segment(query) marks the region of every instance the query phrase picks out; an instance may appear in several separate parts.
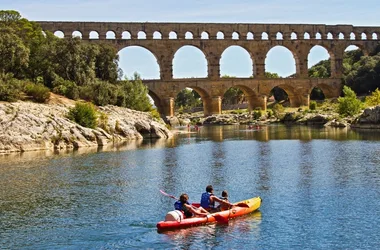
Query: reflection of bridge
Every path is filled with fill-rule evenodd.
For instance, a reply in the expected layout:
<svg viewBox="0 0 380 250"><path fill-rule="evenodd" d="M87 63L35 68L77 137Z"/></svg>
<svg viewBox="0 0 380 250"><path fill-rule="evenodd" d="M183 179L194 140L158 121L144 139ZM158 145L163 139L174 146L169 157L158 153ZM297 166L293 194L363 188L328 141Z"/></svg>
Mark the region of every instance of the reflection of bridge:
<svg viewBox="0 0 380 250"><path fill-rule="evenodd" d="M85 40L92 42L105 41L112 44L119 50L129 46L140 46L149 50L157 59L160 69L160 79L154 80L144 80L155 103L162 114L172 116L174 112L174 100L179 91L186 87L193 88L201 95L203 102L205 115L221 113L221 100L225 91L231 87L238 87L243 90L248 100L250 109L257 107L266 108L266 100L272 88L277 86L285 90L289 97L291 106L308 105L310 93L314 87L319 87L324 93L326 98L337 97L341 91L342 64L344 51L349 45L357 45L365 55L372 52L378 44L377 38L380 33L380 27L355 27L351 25L318 25L296 24L223 24L191 23L120 23L98 22L39 22L44 30L54 32L61 31L66 38L78 34ZM184 45L191 45L201 50L205 55L208 65L208 78L173 79L172 65L174 54ZM250 54L253 64L254 78L232 78L226 79L220 78L220 61L223 51L234 44L243 48ZM274 79L265 79L265 61L268 51L275 46L282 46L290 50L294 56L296 67L296 74L294 78ZM331 61L331 77L323 79L308 78L308 54L315 45L323 46L328 51Z"/></svg>

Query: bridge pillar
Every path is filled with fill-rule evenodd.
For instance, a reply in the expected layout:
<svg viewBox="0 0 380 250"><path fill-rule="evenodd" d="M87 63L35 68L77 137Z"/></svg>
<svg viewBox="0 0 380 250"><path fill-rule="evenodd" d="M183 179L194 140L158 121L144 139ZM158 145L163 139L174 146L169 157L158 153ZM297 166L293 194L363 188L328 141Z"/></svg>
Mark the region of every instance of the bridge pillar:
<svg viewBox="0 0 380 250"><path fill-rule="evenodd" d="M222 108L222 100L221 96L212 96L214 97L210 97L203 100L204 104L204 116L209 116L215 114L221 114Z"/></svg>
<svg viewBox="0 0 380 250"><path fill-rule="evenodd" d="M255 77L260 78L264 78L265 76L265 63L257 63L256 66L256 72L254 72Z"/></svg>
<svg viewBox="0 0 380 250"><path fill-rule="evenodd" d="M170 60L170 57L162 57L159 62L160 70L160 77L162 80L166 80L166 81L174 79L173 78L173 73L172 60Z"/></svg>
<svg viewBox="0 0 380 250"><path fill-rule="evenodd" d="M308 94L304 94L300 96L301 102L301 106L305 106L309 107L310 105L310 95Z"/></svg>
<svg viewBox="0 0 380 250"><path fill-rule="evenodd" d="M303 53L299 55L298 56L299 60L298 61L298 65L296 65L297 71L297 76L300 78L307 78L309 77L308 72L308 53L303 54Z"/></svg>
<svg viewBox="0 0 380 250"><path fill-rule="evenodd" d="M174 115L174 105L175 105L174 101L175 101L173 97L169 97L162 100L161 108L162 107L164 115L165 116L173 117Z"/></svg>
<svg viewBox="0 0 380 250"><path fill-rule="evenodd" d="M302 93L298 95L288 95L291 107L296 107L305 106L309 107L310 100L310 96L311 95Z"/></svg>
<svg viewBox="0 0 380 250"><path fill-rule="evenodd" d="M214 64L210 64L208 68L208 77L213 80L218 80L220 77L220 64L218 63Z"/></svg>
<svg viewBox="0 0 380 250"><path fill-rule="evenodd" d="M253 96L249 96L245 97L248 99L248 111L250 112L257 108L259 108L264 111L266 111L267 107L267 96L263 95L261 96L251 95Z"/></svg>
<svg viewBox="0 0 380 250"><path fill-rule="evenodd" d="M334 57L336 58L332 59L331 72L331 77L336 78L341 78L343 74L343 60L342 58Z"/></svg>

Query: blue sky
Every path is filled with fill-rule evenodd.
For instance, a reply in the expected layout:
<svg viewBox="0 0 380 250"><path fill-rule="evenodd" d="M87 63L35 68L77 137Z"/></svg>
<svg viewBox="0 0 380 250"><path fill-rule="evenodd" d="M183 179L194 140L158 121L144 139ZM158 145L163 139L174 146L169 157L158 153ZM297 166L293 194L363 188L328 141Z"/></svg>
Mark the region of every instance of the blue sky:
<svg viewBox="0 0 380 250"><path fill-rule="evenodd" d="M254 0L192 0L188 1L172 0L105 0L68 0L64 1L50 0L0 0L0 9L10 9L19 11L26 19L37 21L85 21L152 22L215 22L238 23L290 23L335 24L352 24L358 26L380 26L380 6L377 0L364 0L360 1L344 0L316 0L312 1L298 0L289 0L285 1L275 0L258 1ZM154 57L145 50L138 48L127 48L120 52L120 66L126 74L130 76L136 71L140 73L143 78L157 78L158 70ZM203 54L191 47L186 47L179 50L173 61L174 77L180 77L203 76L207 70ZM229 49L222 55L221 66L221 74L226 74L238 76L248 76L252 71L249 58L246 52L238 47ZM278 47L268 53L265 70L285 76L292 74L295 70L293 58L289 51ZM315 48L309 56L309 66L329 57L327 52L320 48Z"/></svg>

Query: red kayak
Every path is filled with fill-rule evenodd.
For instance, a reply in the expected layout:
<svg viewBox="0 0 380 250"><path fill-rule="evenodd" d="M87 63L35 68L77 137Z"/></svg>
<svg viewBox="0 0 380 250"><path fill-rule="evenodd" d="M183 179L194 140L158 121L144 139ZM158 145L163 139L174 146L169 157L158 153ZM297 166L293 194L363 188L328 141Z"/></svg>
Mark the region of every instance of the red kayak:
<svg viewBox="0 0 380 250"><path fill-rule="evenodd" d="M260 208L261 202L261 197L255 197L253 198L234 203L234 205L231 209L210 214L205 217L199 217L183 218L182 212L175 210L170 212L166 215L165 220L157 223L157 227L158 231L179 229L182 228L202 225L210 223L221 222L223 223L228 222L228 219L248 214Z"/></svg>

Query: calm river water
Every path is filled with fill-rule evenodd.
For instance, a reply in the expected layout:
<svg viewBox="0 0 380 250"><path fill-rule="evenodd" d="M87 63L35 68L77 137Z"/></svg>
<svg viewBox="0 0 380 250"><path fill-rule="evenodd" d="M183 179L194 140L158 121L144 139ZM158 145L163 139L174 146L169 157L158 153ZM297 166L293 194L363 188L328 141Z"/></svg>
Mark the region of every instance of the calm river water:
<svg viewBox="0 0 380 250"><path fill-rule="evenodd" d="M51 154L47 152L30 153L19 156L0 156L0 249L377 249L380 245L380 132L368 131L352 131L345 129L269 126L257 131L247 130L245 126L204 127L197 133L179 135L168 141L135 142L107 150L103 149L82 150L64 154ZM191 201L198 202L207 184L212 184L218 196L224 188L229 191L230 201L237 201L260 195L263 201L260 211L244 217L233 220L227 225L216 224L163 233L156 232L156 223L164 219L166 212L173 209L173 200L161 194L159 190L178 196L183 192L188 193Z"/></svg>

